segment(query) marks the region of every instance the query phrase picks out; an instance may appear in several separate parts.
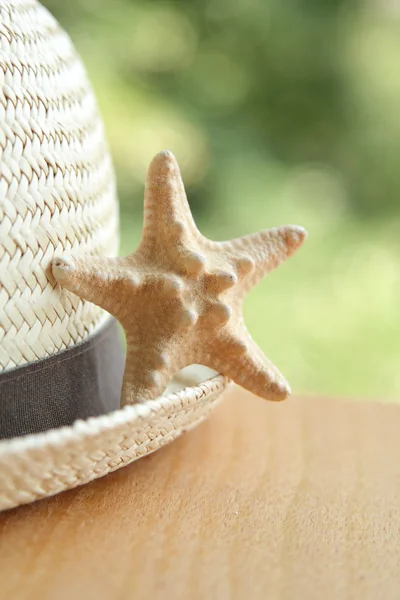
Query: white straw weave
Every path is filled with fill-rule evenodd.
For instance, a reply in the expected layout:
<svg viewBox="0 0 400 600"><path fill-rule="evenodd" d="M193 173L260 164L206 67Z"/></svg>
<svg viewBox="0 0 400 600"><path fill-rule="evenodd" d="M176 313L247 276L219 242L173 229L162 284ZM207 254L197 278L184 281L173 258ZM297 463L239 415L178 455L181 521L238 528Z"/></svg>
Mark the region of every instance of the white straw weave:
<svg viewBox="0 0 400 600"><path fill-rule="evenodd" d="M198 385L143 404L128 406L111 414L76 422L72 427L59 429L6 442L0 442L0 511L30 502L89 482L157 450L203 420L217 403L228 382L224 377L218 375Z"/></svg>
<svg viewBox="0 0 400 600"><path fill-rule="evenodd" d="M53 354L83 340L101 324L105 316L101 309L55 287L49 268L52 258L64 252L116 255L118 248L118 214L113 171L95 99L81 62L67 36L48 12L38 2L30 0L7 0L0 2L0 372Z"/></svg>
<svg viewBox="0 0 400 600"><path fill-rule="evenodd" d="M0 0L0 372L50 356L87 338L108 317L100 308L56 287L49 268L52 259L61 253L115 255L118 248L118 213L113 170L95 100L83 67L68 38L49 14L36 0ZM26 503L72 488L104 475L158 449L201 421L215 405L229 381L221 376L204 376L204 370L194 368L195 375L186 388L146 403L127 407L109 414L76 422L71 426L0 442L0 510ZM180 384L177 379L170 389Z"/></svg>

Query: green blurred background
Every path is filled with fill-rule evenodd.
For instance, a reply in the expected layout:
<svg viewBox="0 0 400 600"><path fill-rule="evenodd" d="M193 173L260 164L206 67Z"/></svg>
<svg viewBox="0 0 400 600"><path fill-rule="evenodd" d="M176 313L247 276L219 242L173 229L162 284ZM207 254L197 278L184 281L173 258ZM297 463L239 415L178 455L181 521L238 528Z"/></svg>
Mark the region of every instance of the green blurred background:
<svg viewBox="0 0 400 600"><path fill-rule="evenodd" d="M145 170L152 156L162 148L172 149L180 163L192 210L203 234L219 240L286 223L298 223L309 229L309 239L299 253L255 288L245 303L245 318L254 338L288 378L295 392L394 399L400 396L400 10L398 0L193 0L166 2L134 0L47 0L43 2L68 31L85 63L99 102L117 172L121 213L122 239L121 254L132 251L140 238Z"/></svg>

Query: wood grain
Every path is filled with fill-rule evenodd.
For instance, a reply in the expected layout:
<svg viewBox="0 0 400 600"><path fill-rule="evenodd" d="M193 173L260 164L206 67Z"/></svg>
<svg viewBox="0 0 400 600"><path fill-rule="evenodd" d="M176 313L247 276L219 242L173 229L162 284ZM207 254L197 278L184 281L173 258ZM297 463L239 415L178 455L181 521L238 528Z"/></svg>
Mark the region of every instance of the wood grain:
<svg viewBox="0 0 400 600"><path fill-rule="evenodd" d="M400 406L313 399L294 399L282 404L267 403L236 389L203 425L157 453L100 480L48 500L0 514L0 597L14 600L93 599L211 599L399 600L400 590Z"/></svg>

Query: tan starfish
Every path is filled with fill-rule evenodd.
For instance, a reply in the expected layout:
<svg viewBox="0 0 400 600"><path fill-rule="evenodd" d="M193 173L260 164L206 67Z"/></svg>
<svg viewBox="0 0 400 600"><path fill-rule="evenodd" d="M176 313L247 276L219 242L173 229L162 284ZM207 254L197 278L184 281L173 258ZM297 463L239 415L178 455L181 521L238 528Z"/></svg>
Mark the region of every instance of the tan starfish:
<svg viewBox="0 0 400 600"><path fill-rule="evenodd" d="M153 399L162 394L170 380L180 369L192 364L202 364L218 371L257 395L270 400L284 399L290 392L290 388L278 370L263 354L246 329L242 315L242 303L249 289L297 250L306 237L306 231L296 225L267 230L230 241L216 242L205 238L198 230L192 217L176 159L170 151L163 151L153 159L148 171L145 194L143 239L136 251L127 257L107 258L88 256L84 258L62 257L53 261L52 268L55 279L63 286L81 297L102 307L120 321L126 333L127 351L122 397L122 405Z"/></svg>

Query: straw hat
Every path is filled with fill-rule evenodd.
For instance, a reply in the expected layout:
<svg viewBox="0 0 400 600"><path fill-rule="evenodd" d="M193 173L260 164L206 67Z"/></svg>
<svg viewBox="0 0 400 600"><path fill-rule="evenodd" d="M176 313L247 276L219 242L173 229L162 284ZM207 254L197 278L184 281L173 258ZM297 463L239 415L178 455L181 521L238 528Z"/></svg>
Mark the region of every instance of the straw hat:
<svg viewBox="0 0 400 600"><path fill-rule="evenodd" d="M67 36L43 7L33 0L4 0L0 5L0 410L0 509L9 508L60 492L104 475L156 450L202 420L216 403L227 382L224 377L199 366L190 367L169 386L164 396L148 402L118 409L124 361L120 333L113 319L102 309L61 288L54 280L50 267L53 257L64 253L116 256L118 249L118 211L113 170L95 100L83 67Z"/></svg>

